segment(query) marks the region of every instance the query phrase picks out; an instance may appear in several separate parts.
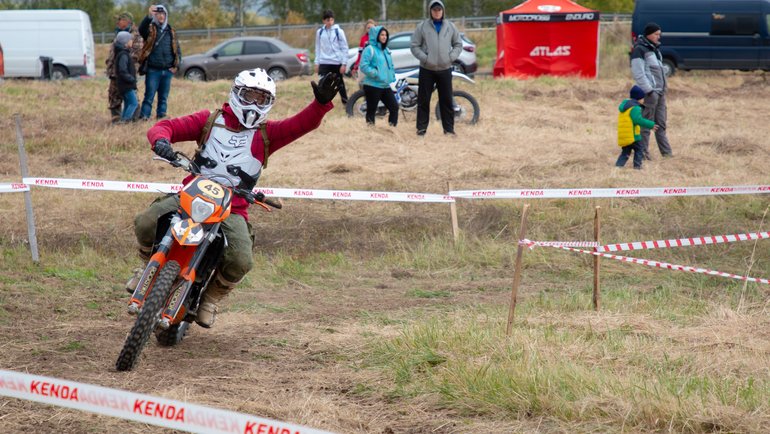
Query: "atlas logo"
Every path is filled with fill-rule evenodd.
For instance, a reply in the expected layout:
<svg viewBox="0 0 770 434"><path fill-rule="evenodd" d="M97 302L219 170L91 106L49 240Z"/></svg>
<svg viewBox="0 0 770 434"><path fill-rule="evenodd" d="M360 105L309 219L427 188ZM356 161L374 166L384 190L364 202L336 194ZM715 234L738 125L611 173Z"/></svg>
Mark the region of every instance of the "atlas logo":
<svg viewBox="0 0 770 434"><path fill-rule="evenodd" d="M532 57L563 57L570 56L571 52L571 46L559 46L552 49L548 46L536 46L531 50L530 55Z"/></svg>

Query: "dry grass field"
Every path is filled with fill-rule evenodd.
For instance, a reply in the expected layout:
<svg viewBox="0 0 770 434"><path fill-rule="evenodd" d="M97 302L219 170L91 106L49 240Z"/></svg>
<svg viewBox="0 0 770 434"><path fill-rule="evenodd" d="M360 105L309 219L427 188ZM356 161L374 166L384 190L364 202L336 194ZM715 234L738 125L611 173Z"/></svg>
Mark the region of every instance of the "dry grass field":
<svg viewBox="0 0 770 434"><path fill-rule="evenodd" d="M591 310L591 259L553 250L526 251L519 306L511 338L504 333L522 201L458 201L462 241L452 244L447 205L305 200L286 200L284 210L268 214L253 209L251 220L257 231L256 267L225 303L218 324L209 331L194 326L181 345L168 350L150 342L134 372L116 373L114 363L131 322L122 285L135 265L132 219L155 195L34 188L32 195L43 261L33 265L27 247L23 194L0 194L0 253L0 367L141 392L347 433L581 432L770 432L770 341L767 286L604 261L602 310ZM641 171L614 168L616 110L632 82L621 72L598 80L544 78L526 81L480 79L476 85L462 87L478 98L482 112L478 126L457 126L457 137L445 138L434 120L424 138L416 137L413 117L403 118L395 129L380 121L373 129L336 107L316 130L272 156L260 185L277 187L446 193L448 181L456 188L720 186L767 184L766 77L756 73L679 74L670 81L669 135L676 157L662 161L657 151ZM20 179L13 114L21 113L31 176L165 182L179 182L182 173L151 159L145 123L112 127L106 108L105 78L52 83L9 80L0 86L0 182L16 182ZM532 200L528 236L544 240L590 240L594 205L602 207L604 242L618 242L767 230L765 195L654 199ZM156 427L0 397L0 432L168 432ZM770 261L766 241L644 252L637 256L743 274L770 277ZM176 117L203 108L215 109L226 97L229 82L195 83L173 81L169 114ZM309 77L280 82L273 120L291 116L312 99ZM191 153L193 143L178 145Z"/></svg>

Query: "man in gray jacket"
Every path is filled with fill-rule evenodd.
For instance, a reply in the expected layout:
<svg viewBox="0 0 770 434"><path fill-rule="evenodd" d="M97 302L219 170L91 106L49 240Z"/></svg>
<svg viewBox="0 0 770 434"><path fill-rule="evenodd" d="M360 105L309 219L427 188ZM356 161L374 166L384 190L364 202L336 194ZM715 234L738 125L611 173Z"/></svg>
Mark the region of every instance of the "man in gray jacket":
<svg viewBox="0 0 770 434"><path fill-rule="evenodd" d="M445 19L445 10L443 2L439 0L432 0L429 5L430 17L418 24L411 40L411 52L420 61L417 117L416 126L418 135L423 136L426 132L429 123L430 113L430 102L434 88L438 89L440 113L444 133L454 135L454 114L452 92L452 64L459 56L462 50L462 44L459 32L452 22Z"/></svg>
<svg viewBox="0 0 770 434"><path fill-rule="evenodd" d="M644 102L643 117L652 120L659 127L655 133L656 141L663 157L672 157L673 153L666 134L666 123L667 113L666 102L667 82L662 61L662 56L659 49L661 33L661 27L654 23L648 23L644 29L644 34L637 37L631 56L631 72L636 83L645 93ZM650 130L645 128L642 132L641 146L645 159L650 160L649 150Z"/></svg>

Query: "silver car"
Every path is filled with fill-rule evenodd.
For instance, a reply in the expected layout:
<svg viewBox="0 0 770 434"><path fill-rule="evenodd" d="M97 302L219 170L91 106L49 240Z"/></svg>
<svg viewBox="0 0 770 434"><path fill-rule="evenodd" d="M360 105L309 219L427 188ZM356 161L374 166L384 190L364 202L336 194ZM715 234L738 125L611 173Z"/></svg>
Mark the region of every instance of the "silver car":
<svg viewBox="0 0 770 434"><path fill-rule="evenodd" d="M205 53L192 55L183 57L176 75L195 81L223 79L232 79L241 71L258 67L265 69L272 78L277 81L283 80L294 76L311 74L311 67L308 50L294 48L275 38L254 36L232 38L221 43Z"/></svg>
<svg viewBox="0 0 770 434"><path fill-rule="evenodd" d="M390 49L395 69L403 69L419 67L419 60L412 55L410 45L413 32L400 32L390 36L387 46ZM461 38L463 46L463 50L453 66L456 70L472 77L478 68L476 56L476 45L468 39L463 32ZM348 60L348 71L352 67L358 57L358 47L349 49Z"/></svg>

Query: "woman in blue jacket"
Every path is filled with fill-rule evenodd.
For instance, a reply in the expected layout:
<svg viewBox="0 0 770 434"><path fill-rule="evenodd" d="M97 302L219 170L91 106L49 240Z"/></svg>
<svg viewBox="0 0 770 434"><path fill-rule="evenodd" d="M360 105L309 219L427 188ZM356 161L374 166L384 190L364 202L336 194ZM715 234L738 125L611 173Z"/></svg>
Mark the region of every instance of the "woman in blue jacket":
<svg viewBox="0 0 770 434"><path fill-rule="evenodd" d="M381 100L389 111L389 125L396 127L398 120L398 105L394 94L389 85L395 81L395 71L390 51L387 47L389 36L388 30L381 26L374 26L369 31L369 44L364 48L359 67L360 72L364 74L363 87L365 93L367 106L366 117L366 123L373 125L375 121L375 114Z"/></svg>

